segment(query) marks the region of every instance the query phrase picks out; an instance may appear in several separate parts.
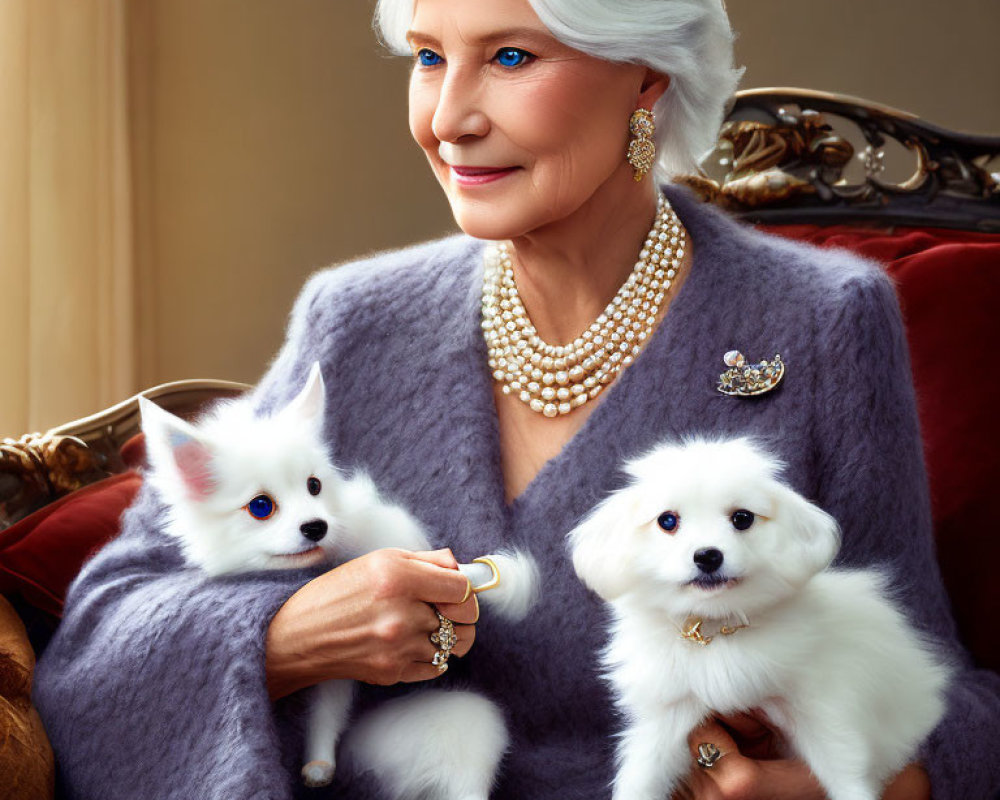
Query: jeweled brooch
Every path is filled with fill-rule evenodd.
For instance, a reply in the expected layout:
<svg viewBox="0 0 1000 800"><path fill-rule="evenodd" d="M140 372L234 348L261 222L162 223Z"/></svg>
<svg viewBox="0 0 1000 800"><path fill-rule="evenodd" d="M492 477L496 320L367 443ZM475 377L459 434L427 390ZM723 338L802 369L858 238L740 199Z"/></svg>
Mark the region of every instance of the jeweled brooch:
<svg viewBox="0 0 1000 800"><path fill-rule="evenodd" d="M782 360L780 354L776 354L772 361L765 360L755 363L748 362L740 352L734 350L726 353L723 360L730 369L720 375L717 388L721 393L732 396L753 396L763 394L773 390L783 378L785 371L785 364Z"/></svg>

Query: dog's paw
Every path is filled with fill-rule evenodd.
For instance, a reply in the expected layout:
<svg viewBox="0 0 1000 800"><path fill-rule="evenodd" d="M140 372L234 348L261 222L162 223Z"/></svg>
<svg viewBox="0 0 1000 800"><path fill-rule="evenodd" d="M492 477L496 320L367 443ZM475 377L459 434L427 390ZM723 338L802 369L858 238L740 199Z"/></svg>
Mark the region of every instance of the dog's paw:
<svg viewBox="0 0 1000 800"><path fill-rule="evenodd" d="M335 769L334 764L323 760L314 760L305 764L302 768L301 773L305 785L312 788L325 786L331 783Z"/></svg>

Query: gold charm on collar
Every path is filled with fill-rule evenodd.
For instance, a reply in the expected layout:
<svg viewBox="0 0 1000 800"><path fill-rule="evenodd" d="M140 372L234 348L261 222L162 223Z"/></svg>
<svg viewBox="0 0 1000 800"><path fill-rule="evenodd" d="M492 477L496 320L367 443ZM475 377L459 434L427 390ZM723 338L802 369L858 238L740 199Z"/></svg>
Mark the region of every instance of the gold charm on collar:
<svg viewBox="0 0 1000 800"><path fill-rule="evenodd" d="M714 639L715 635L707 636L702 632L703 620L696 617L689 617L685 622L681 630L681 638L696 644L703 646L709 645ZM734 634L738 631L749 627L749 625L744 623L737 623L733 625L723 625L720 627L717 635L729 636Z"/></svg>
<svg viewBox="0 0 1000 800"><path fill-rule="evenodd" d="M782 360L780 354L776 354L772 361L763 360L758 363L748 363L742 353L734 350L726 353L724 357L724 363L731 368L719 376L718 391L729 396L754 396L772 391L783 378L785 371L785 364Z"/></svg>

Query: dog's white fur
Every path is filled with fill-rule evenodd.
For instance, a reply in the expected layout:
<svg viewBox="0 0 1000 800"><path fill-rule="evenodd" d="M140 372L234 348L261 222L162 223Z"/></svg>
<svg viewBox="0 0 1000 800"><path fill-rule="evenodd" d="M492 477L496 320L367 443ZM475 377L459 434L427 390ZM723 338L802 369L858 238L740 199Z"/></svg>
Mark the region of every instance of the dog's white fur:
<svg viewBox="0 0 1000 800"><path fill-rule="evenodd" d="M146 476L168 507L164 531L177 539L187 561L211 576L339 563L381 548L429 550L431 546L421 525L405 510L384 500L364 473L345 478L330 462L322 438L326 394L319 364L315 364L303 390L286 407L269 416L257 416L246 398L222 403L196 424L187 423L142 397L140 401L149 465ZM485 800L508 740L502 716L489 700L469 694L434 690L422 701L389 701L363 729L353 748L361 763L379 772L397 798L416 797L420 789L429 800ZM333 679L315 686L307 729L307 754L302 776L308 785L320 787L333 779L337 743L349 720L355 682ZM536 598L539 582L535 560L516 550L491 555L503 576L499 586L480 595L485 605L508 619L522 619ZM433 703L436 715L452 720L463 729L462 737L440 730L449 743L445 749L427 743L428 722L412 712L423 703ZM267 519L255 519L246 508L250 500L263 493L273 500L277 510ZM409 769L398 773L378 739L387 730L393 730L393 757L409 763ZM302 523L325 523L325 532L318 541L306 537ZM470 788L469 765L487 770L478 776L479 793ZM473 583L485 567L473 564L459 566ZM441 771L440 779L431 786L423 772ZM308 488L311 477L320 480L316 495Z"/></svg>
<svg viewBox="0 0 1000 800"><path fill-rule="evenodd" d="M628 721L619 741L614 800L661 800L670 795L694 764L686 741L690 731L712 714L759 708L783 733L796 753L808 764L832 800L877 800L886 781L908 763L944 713L949 667L931 644L915 632L889 598L886 576L878 571L828 568L840 545L836 520L780 482L781 464L750 439L666 444L627 464L632 483L605 500L569 535L575 569L583 581L611 605L614 623L602 663ZM679 636L687 618L701 618L713 641L705 647ZM708 576L694 562L695 553L709 549L721 551L724 561ZM731 522L733 512L743 509L756 515L751 527L739 532ZM667 533L656 520L668 510L680 519L675 532ZM750 624L729 636L718 635L720 625Z"/></svg>

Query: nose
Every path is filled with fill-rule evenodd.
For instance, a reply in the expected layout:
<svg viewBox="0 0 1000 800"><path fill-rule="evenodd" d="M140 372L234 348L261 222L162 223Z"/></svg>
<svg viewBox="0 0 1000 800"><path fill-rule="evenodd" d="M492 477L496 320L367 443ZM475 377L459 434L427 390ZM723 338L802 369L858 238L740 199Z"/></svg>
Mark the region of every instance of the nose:
<svg viewBox="0 0 1000 800"><path fill-rule="evenodd" d="M718 570L724 560L724 556L722 552L715 548L707 548L696 551L692 559L701 571L707 574L711 574Z"/></svg>
<svg viewBox="0 0 1000 800"><path fill-rule="evenodd" d="M449 71L441 85L431 123L431 127L436 139L441 142L457 142L471 136L478 138L485 136L490 127L488 118L481 108L478 99L478 88L475 77L455 68Z"/></svg>
<svg viewBox="0 0 1000 800"><path fill-rule="evenodd" d="M327 532L328 526L325 521L318 519L303 523L300 527L301 533L308 539L314 542L318 542L323 539Z"/></svg>

